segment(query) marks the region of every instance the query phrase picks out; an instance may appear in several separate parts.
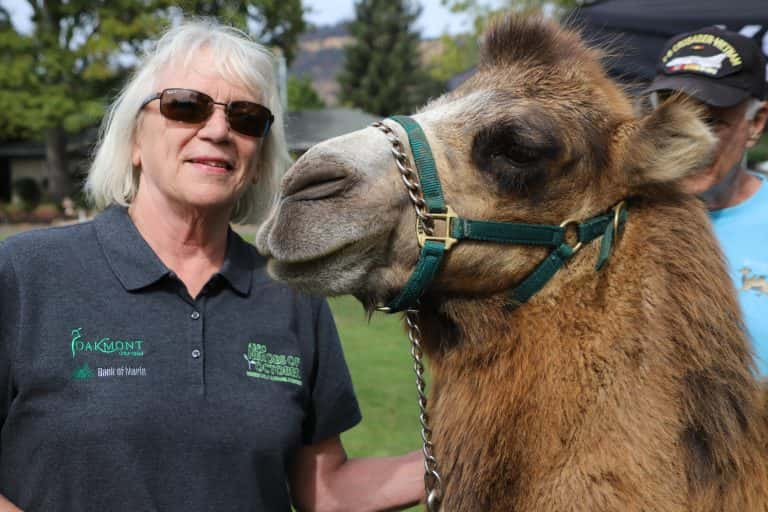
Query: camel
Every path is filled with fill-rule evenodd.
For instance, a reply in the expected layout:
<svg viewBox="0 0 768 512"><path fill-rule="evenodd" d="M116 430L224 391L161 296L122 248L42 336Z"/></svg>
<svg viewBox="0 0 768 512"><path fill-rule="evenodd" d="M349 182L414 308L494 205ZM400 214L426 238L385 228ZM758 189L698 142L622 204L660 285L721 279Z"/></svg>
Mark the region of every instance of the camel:
<svg viewBox="0 0 768 512"><path fill-rule="evenodd" d="M584 44L576 31L546 20L511 16L495 22L484 38L481 62L474 76L457 89L431 101L411 118L421 126L432 153L446 203L463 219L549 226L565 238L567 261L522 301L510 294L553 254L552 246L463 239L444 254L436 276L421 293L417 306L423 349L430 361L429 421L442 485L443 511L622 511L699 512L768 510L768 456L765 402L742 326L735 293L701 201L684 192L683 178L708 163L715 140L694 105L673 98L650 112L637 111L625 91L608 78L600 63L601 52ZM302 156L285 175L277 203L257 235L257 248L267 256L271 275L314 294L354 294L369 311L400 296L422 254L416 235L417 211L392 154L391 136L402 142L409 164L414 152L401 122L387 121L319 144ZM580 226L599 217L606 232L590 240L575 239ZM424 219L421 230L453 231L434 218Z"/></svg>

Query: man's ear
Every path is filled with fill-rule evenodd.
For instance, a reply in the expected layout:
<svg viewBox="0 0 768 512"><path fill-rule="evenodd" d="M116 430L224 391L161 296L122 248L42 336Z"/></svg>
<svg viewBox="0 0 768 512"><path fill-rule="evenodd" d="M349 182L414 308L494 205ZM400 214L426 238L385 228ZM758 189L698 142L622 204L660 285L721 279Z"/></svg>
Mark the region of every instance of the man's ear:
<svg viewBox="0 0 768 512"><path fill-rule="evenodd" d="M768 102L763 102L760 108L753 119L749 123L749 138L746 145L747 148L752 148L760 139L768 119Z"/></svg>
<svg viewBox="0 0 768 512"><path fill-rule="evenodd" d="M709 166L717 140L703 120L704 113L702 109L692 102L677 96L669 99L639 120L625 138L624 165L630 186L637 187L676 181Z"/></svg>

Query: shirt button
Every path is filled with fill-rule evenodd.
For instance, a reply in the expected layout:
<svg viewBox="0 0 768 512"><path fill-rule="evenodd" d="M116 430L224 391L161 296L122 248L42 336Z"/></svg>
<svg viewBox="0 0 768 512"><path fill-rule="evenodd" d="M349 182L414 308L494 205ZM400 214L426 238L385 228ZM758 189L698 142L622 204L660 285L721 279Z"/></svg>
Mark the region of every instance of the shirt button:
<svg viewBox="0 0 768 512"><path fill-rule="evenodd" d="M198 358L201 356L201 351L197 349L194 349L191 354L193 358L197 359Z"/></svg>
<svg viewBox="0 0 768 512"><path fill-rule="evenodd" d="M193 311L190 316L192 318L190 319L196 320L200 318L200 313L197 311Z"/></svg>

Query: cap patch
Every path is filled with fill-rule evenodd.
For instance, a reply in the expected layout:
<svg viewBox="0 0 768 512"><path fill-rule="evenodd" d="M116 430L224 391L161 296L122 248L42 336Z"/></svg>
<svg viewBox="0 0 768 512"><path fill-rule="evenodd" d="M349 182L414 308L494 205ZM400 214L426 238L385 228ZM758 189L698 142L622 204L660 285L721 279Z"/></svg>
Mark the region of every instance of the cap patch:
<svg viewBox="0 0 768 512"><path fill-rule="evenodd" d="M665 74L674 74L688 72L697 73L717 78L733 74L742 68L743 59L739 52L727 40L711 34L697 33L686 37L672 45L662 58Z"/></svg>

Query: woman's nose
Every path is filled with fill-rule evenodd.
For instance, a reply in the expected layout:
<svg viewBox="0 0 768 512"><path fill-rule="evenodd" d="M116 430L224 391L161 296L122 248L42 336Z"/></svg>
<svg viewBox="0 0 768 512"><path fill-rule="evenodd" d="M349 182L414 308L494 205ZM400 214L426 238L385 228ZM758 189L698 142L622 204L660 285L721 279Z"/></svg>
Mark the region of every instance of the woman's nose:
<svg viewBox="0 0 768 512"><path fill-rule="evenodd" d="M213 140L220 141L228 138L230 129L227 119L225 107L221 105L214 105L214 109L212 114L204 123L198 132L199 136Z"/></svg>

